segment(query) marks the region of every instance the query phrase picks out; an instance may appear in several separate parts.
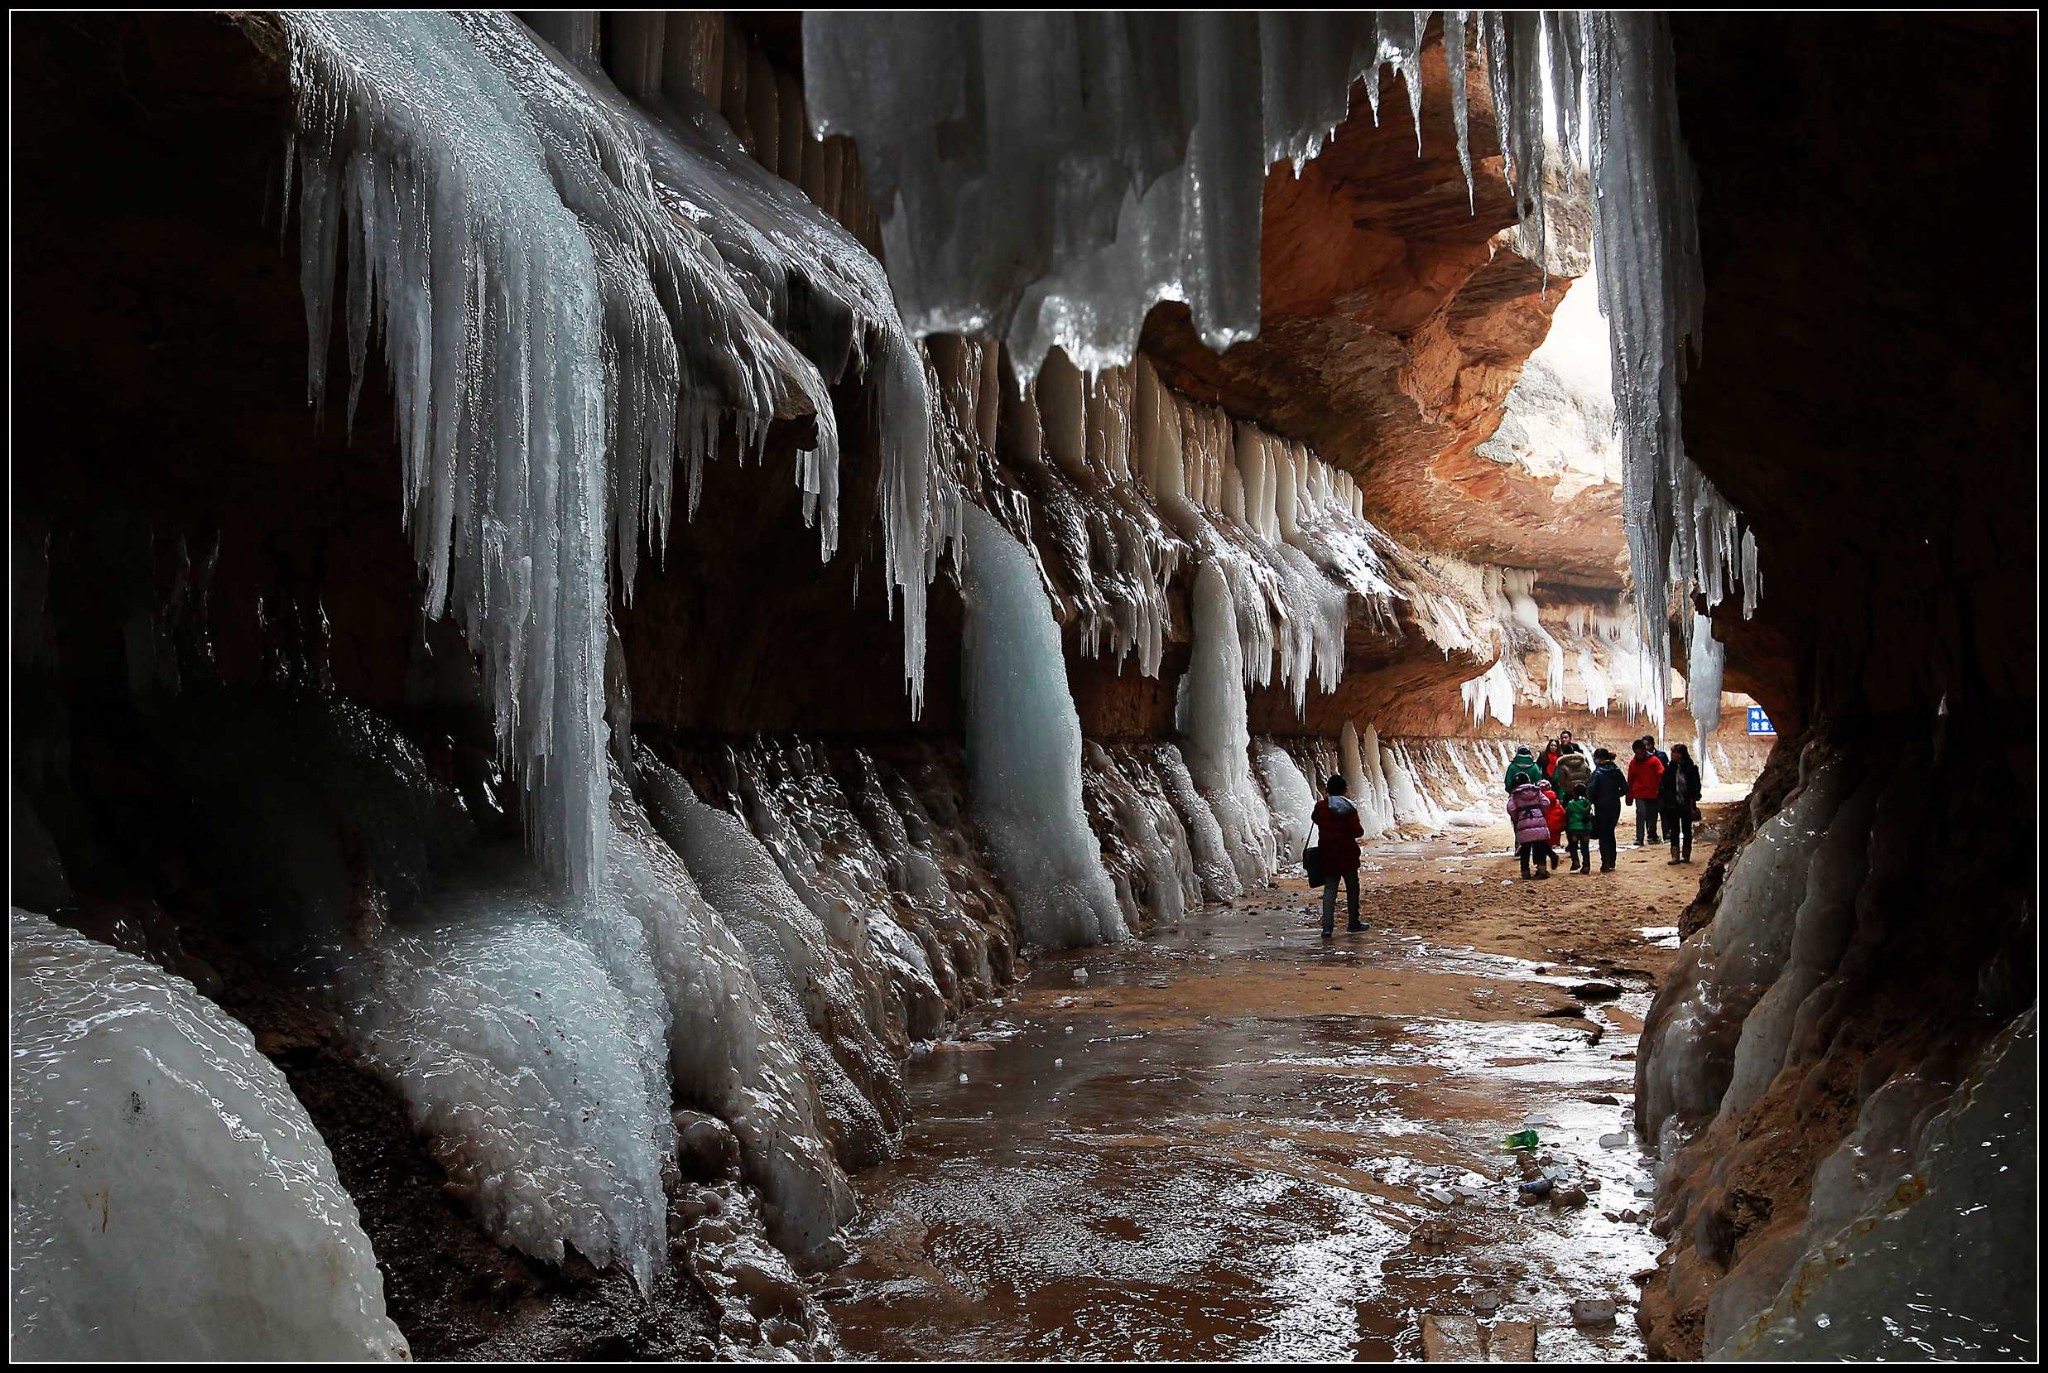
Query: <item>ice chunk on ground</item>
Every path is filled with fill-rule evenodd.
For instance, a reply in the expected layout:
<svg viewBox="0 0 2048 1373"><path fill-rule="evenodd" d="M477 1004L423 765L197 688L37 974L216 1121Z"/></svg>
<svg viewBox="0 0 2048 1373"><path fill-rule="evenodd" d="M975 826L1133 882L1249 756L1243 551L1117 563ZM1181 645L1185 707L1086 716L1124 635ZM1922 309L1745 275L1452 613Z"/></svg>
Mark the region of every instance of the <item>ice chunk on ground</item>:
<svg viewBox="0 0 2048 1373"><path fill-rule="evenodd" d="M13 1307L10 1353L23 1359L284 1361L407 1357L407 1343L386 1315L382 1275L323 1140L278 1070L255 1049L250 1033L174 975L16 908L10 912L11 1179Z"/></svg>

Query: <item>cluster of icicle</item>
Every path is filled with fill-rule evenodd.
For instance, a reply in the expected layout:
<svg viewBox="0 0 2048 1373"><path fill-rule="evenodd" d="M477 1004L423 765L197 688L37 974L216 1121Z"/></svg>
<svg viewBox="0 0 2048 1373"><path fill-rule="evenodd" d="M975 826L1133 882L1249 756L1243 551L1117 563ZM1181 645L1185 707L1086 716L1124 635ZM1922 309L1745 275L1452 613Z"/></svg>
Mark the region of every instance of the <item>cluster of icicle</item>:
<svg viewBox="0 0 2048 1373"><path fill-rule="evenodd" d="M1311 682L1327 694L1340 684L1352 596L1382 630L1398 634L1394 603L1408 600L1420 629L1446 651L1478 649L1485 606L1459 594L1365 520L1356 484L1307 449L1170 390L1146 360L1088 376L1057 351L1035 377L1019 381L982 345L954 340L932 350L942 447L960 447L979 467L977 501L989 515L970 513L966 663L968 749L978 813L1016 890L1027 937L1051 944L1113 938L1129 925L1130 899L1113 903L1073 785L1083 746L1059 651L1055 609L1077 624L1082 651L1136 657L1141 674L1158 675L1170 614L1165 593L1178 568L1191 566L1191 658L1178 703L1179 767L1207 814L1191 823L1198 837L1214 823L1230 873L1209 888L1232 896L1268 880L1281 859L1252 764L1246 689L1279 681L1302 711Z"/></svg>
<svg viewBox="0 0 2048 1373"><path fill-rule="evenodd" d="M345 313L353 411L373 335L382 336L404 462L406 508L430 616L451 611L483 658L503 753L527 781L534 845L551 871L587 893L602 872L605 835L602 692L609 557L621 599L630 597L640 538L659 547L668 529L678 459L694 513L703 464L729 426L741 452L760 452L773 421L809 417L816 436L797 464L803 507L829 559L838 544L838 434L826 386L859 369L876 373L885 567L904 600L906 677L915 709L921 699L926 586L957 523L957 499L934 481L922 359L899 323L880 265L807 197L754 161L697 88L707 66L690 24L630 26L639 43L618 64L639 77L629 98L597 63L590 16L557 16L559 50L504 14L289 12L296 189L314 402L323 395L339 259L346 250Z"/></svg>
<svg viewBox="0 0 2048 1373"><path fill-rule="evenodd" d="M1380 65L1391 62L1406 80L1411 111L1420 110L1420 56L1427 11L1374 14L867 14L808 12L804 22L807 88L815 131L857 134L905 320L916 333L972 333L1001 339L1026 375L1056 346L1088 371L1131 360L1144 312L1157 299L1185 299L1204 340L1218 351L1258 330L1260 228L1266 167L1283 159L1302 166L1349 113L1350 84L1362 74L1377 110ZM1463 17L1453 14L1447 34L1463 159ZM1022 210L1056 205L1053 216Z"/></svg>
<svg viewBox="0 0 2048 1373"><path fill-rule="evenodd" d="M1444 652L1482 653L1500 638L1486 606L1371 525L1354 481L1305 448L1171 390L1146 360L1088 375L1057 351L1028 379L1001 365L1001 348L946 334L930 348L936 446L972 489L964 576L966 752L977 817L1017 898L1023 936L1053 946L1109 940L1204 897L1227 899L1268 881L1285 859L1248 728L1247 689L1280 682L1302 712L1311 683L1327 694L1340 685L1353 596L1381 631L1398 637L1397 602ZM1159 676L1170 619L1168 588L1186 570L1191 657L1177 702L1177 744L1121 761L1083 741L1061 654L1059 620L1074 626L1081 650Z"/></svg>
<svg viewBox="0 0 2048 1373"><path fill-rule="evenodd" d="M1760 588L1756 543L1729 502L1685 455L1679 396L1687 349L1700 346L1702 289L1694 212L1695 179L1678 127L1673 55L1666 17L1652 12L1485 12L1481 21L1509 177L1522 192L1522 212L1542 240L1542 195L1544 162L1552 146L1591 171L1594 199L1596 260L1601 310L1610 323L1615 418L1622 445L1625 516L1640 630L1661 699L1668 681L1670 658L1667 609L1672 589L1698 588L1710 608L1726 598L1731 576L1743 583L1743 615L1753 614ZM1546 141L1546 104L1558 122L1554 143Z"/></svg>
<svg viewBox="0 0 2048 1373"><path fill-rule="evenodd" d="M1538 574L1533 570L1471 565L1444 558L1439 575L1465 589L1486 608L1481 623L1496 627L1499 655L1485 673L1462 684L1466 714L1477 724L1489 717L1511 727L1518 700L1552 709L1579 703L1590 713L1648 717L1661 733L1666 705L1653 667L1638 638L1638 619L1623 597L1568 605L1560 623L1544 624L1533 596ZM1694 712L1702 721L1702 737L1719 722L1720 680L1717 658L1691 672ZM1692 639L1696 651L1711 655L1719 648L1697 616Z"/></svg>
<svg viewBox="0 0 2048 1373"><path fill-rule="evenodd" d="M1075 625L1083 653L1134 660L1141 675L1158 676L1170 622L1167 589L1181 571L1214 565L1228 592L1243 686L1283 684L1299 711L1312 684L1327 694L1341 682L1350 596L1361 598L1367 620L1395 633L1395 604L1406 600L1423 633L1446 651L1478 649L1490 636L1474 629L1485 609L1428 571L1421 560L1370 523L1356 482L1299 442L1285 439L1167 387L1146 358L1088 376L1055 351L1035 377L1020 382L997 364L998 351L950 337L934 350L935 392L945 399L941 427L971 446L985 464L977 500L1017 536L1053 553L1040 567L1059 619Z"/></svg>
<svg viewBox="0 0 2048 1373"><path fill-rule="evenodd" d="M1056 345L1089 373L1131 360L1144 314L1159 299L1185 300L1203 339L1218 350L1258 332L1261 193L1267 168L1284 157L1299 167L1348 115L1351 84L1362 78L1377 119L1381 67L1401 73L1420 139L1420 62L1430 11L1284 15L806 14L806 72L815 130L856 135L877 204L897 298L913 331L977 333L1002 339L1020 376L1028 376ZM1698 344L1701 294L1690 165L1678 133L1670 41L1665 18L1652 12L1442 12L1442 32L1461 161L1470 182L1465 89L1467 23L1477 22L1507 166L1537 258L1543 259L1547 109L1562 154L1592 171L1601 307L1611 326L1612 367L1640 632L1661 696L1670 660L1665 610L1672 585L1696 585L1713 606L1739 575L1747 614L1757 598L1757 548L1731 506L1685 456L1678 419L1683 347Z"/></svg>

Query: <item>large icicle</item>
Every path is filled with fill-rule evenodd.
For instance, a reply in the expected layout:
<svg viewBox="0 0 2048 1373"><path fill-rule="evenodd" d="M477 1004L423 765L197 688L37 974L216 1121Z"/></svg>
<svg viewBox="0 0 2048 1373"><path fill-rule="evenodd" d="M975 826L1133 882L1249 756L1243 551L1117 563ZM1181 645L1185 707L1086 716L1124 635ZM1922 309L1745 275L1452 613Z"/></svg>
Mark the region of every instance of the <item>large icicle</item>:
<svg viewBox="0 0 2048 1373"><path fill-rule="evenodd" d="M530 811L535 846L550 870L587 892L600 871L605 819L602 722L607 538L603 305L594 250L549 177L549 160L518 95L453 17L436 13L288 12L304 290L311 347L309 383L317 403L323 390L338 252L346 236L350 264L347 318L352 367L359 380L373 325L381 330L392 377L410 525L430 616L450 608L482 656L503 755L517 763L537 803Z"/></svg>
<svg viewBox="0 0 2048 1373"><path fill-rule="evenodd" d="M1118 902L1082 808L1080 721L1069 690L1059 635L1035 567L1027 551L986 513L972 506L965 511L967 620L963 645L967 764L976 817L1016 898L1022 932L1032 941L1056 947L1116 941L1125 935Z"/></svg>
<svg viewBox="0 0 2048 1373"><path fill-rule="evenodd" d="M767 321L796 343L828 384L864 369L874 383L884 574L903 599L905 674L914 717L921 712L926 641L926 589L947 543L957 538L960 494L934 463L924 364L898 316L887 278L873 256L787 178L771 173L751 154L696 84L703 79L683 50L682 17L649 13L619 27L613 63L633 98L628 102L599 64L590 33L573 33L571 59L595 97L642 136L659 190L688 222L701 228ZM804 488L823 504L826 557L836 544L836 443L829 399L819 385L805 392L821 425L821 443Z"/></svg>

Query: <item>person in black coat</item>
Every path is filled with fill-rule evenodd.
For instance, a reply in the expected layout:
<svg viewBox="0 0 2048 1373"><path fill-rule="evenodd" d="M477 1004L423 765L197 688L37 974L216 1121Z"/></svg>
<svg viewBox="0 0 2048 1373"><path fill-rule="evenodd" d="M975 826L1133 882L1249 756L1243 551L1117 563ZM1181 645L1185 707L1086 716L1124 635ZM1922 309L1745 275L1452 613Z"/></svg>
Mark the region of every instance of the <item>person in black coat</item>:
<svg viewBox="0 0 2048 1373"><path fill-rule="evenodd" d="M1602 747L1594 753L1595 765L1591 778L1586 785L1588 798L1594 803L1594 836L1599 843L1603 873L1614 871L1617 849L1616 829L1628 788L1627 778L1615 764L1613 752Z"/></svg>
<svg viewBox="0 0 2048 1373"><path fill-rule="evenodd" d="M1659 809L1671 851L1670 864L1689 863L1693 826L1702 792L1700 773L1685 744L1673 744L1671 752L1671 762L1662 775L1658 797Z"/></svg>

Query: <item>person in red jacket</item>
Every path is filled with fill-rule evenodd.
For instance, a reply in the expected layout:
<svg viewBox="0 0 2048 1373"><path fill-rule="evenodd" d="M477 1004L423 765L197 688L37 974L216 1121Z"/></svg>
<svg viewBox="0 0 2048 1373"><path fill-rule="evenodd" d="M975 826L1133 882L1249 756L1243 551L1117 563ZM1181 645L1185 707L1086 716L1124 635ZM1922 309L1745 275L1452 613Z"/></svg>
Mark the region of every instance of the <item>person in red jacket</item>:
<svg viewBox="0 0 2048 1373"><path fill-rule="evenodd" d="M1312 819L1318 834L1320 869L1323 876L1322 938L1333 938L1337 885L1341 878L1347 887L1349 915L1348 932L1361 932L1368 928L1359 918L1359 840L1364 832L1357 810L1345 795L1347 784L1341 775L1332 775L1326 783L1326 796L1313 808Z"/></svg>
<svg viewBox="0 0 2048 1373"><path fill-rule="evenodd" d="M1538 784L1545 803L1545 819L1550 831L1549 867L1554 870L1558 863L1557 850L1561 843L1566 823L1566 813L1564 805L1552 783L1547 780Z"/></svg>
<svg viewBox="0 0 2048 1373"><path fill-rule="evenodd" d="M1664 764L1643 739L1637 739L1633 746L1633 756L1628 769L1628 797L1634 803L1636 811L1636 847L1642 847L1646 841L1652 845L1659 843L1659 798Z"/></svg>
<svg viewBox="0 0 2048 1373"><path fill-rule="evenodd" d="M1539 758L1539 765L1543 778L1548 779L1552 777L1556 763L1562 752L1559 739L1553 738L1548 740L1545 749Z"/></svg>

